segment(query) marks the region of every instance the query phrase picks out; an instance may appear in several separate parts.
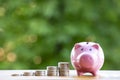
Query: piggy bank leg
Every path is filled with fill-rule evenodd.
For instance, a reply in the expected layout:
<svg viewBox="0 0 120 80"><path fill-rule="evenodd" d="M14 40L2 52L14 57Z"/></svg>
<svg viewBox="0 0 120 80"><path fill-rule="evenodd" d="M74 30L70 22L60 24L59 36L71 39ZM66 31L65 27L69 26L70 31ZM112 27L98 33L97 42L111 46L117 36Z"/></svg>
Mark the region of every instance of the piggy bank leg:
<svg viewBox="0 0 120 80"><path fill-rule="evenodd" d="M84 73L79 70L77 70L77 74L78 76L82 76L83 74Z"/></svg>
<svg viewBox="0 0 120 80"><path fill-rule="evenodd" d="M93 76L97 76L97 72L91 72Z"/></svg>

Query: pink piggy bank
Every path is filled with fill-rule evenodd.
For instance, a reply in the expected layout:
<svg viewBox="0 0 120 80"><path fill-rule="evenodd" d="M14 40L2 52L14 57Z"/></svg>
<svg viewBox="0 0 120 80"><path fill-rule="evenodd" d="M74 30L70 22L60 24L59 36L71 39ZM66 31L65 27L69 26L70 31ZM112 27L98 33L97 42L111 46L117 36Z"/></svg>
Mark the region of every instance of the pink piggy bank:
<svg viewBox="0 0 120 80"><path fill-rule="evenodd" d="M79 42L81 43L76 43L73 48L71 52L71 62L73 66L76 70L79 77L80 76L84 74L82 73L88 73L86 72L92 73L93 76L96 76L97 74L97 73L103 65L104 61L104 54L102 49L98 43L90 42Z"/></svg>

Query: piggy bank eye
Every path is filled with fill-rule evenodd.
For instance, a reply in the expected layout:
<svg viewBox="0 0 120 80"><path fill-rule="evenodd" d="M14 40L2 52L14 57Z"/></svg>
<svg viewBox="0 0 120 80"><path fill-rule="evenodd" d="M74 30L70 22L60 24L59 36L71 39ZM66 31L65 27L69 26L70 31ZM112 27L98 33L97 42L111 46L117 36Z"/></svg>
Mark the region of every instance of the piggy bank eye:
<svg viewBox="0 0 120 80"><path fill-rule="evenodd" d="M92 51L91 47L89 50L90 51Z"/></svg>

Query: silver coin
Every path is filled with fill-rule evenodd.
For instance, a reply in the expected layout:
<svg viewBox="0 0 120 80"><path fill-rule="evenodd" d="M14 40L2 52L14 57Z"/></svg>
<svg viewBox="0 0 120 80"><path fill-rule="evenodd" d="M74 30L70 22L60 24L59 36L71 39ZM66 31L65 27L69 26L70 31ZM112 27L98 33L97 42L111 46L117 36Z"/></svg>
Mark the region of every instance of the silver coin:
<svg viewBox="0 0 120 80"><path fill-rule="evenodd" d="M59 68L69 68L69 62L59 62L58 65Z"/></svg>
<svg viewBox="0 0 120 80"><path fill-rule="evenodd" d="M65 73L63 74L64 73L61 74L60 72L59 76L69 76L69 73Z"/></svg>
<svg viewBox="0 0 120 80"><path fill-rule="evenodd" d="M59 69L58 68L57 66L47 66L47 70L51 71L55 71Z"/></svg>
<svg viewBox="0 0 120 80"><path fill-rule="evenodd" d="M52 71L48 71L47 74L57 74L59 72Z"/></svg>
<svg viewBox="0 0 120 80"><path fill-rule="evenodd" d="M19 76L19 74L13 74L10 76Z"/></svg>
<svg viewBox="0 0 120 80"><path fill-rule="evenodd" d="M59 68L59 71L69 71L71 69L67 68Z"/></svg>
<svg viewBox="0 0 120 80"><path fill-rule="evenodd" d="M47 74L47 76L57 76L57 74Z"/></svg>

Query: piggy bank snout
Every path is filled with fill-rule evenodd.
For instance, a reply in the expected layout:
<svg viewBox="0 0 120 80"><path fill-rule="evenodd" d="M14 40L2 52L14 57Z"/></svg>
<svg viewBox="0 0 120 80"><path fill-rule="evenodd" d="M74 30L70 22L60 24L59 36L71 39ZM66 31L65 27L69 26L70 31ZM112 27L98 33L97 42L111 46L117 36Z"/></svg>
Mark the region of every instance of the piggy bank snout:
<svg viewBox="0 0 120 80"><path fill-rule="evenodd" d="M91 55L87 54L83 54L80 58L79 62L81 67L88 68L92 67L94 64L94 59Z"/></svg>

